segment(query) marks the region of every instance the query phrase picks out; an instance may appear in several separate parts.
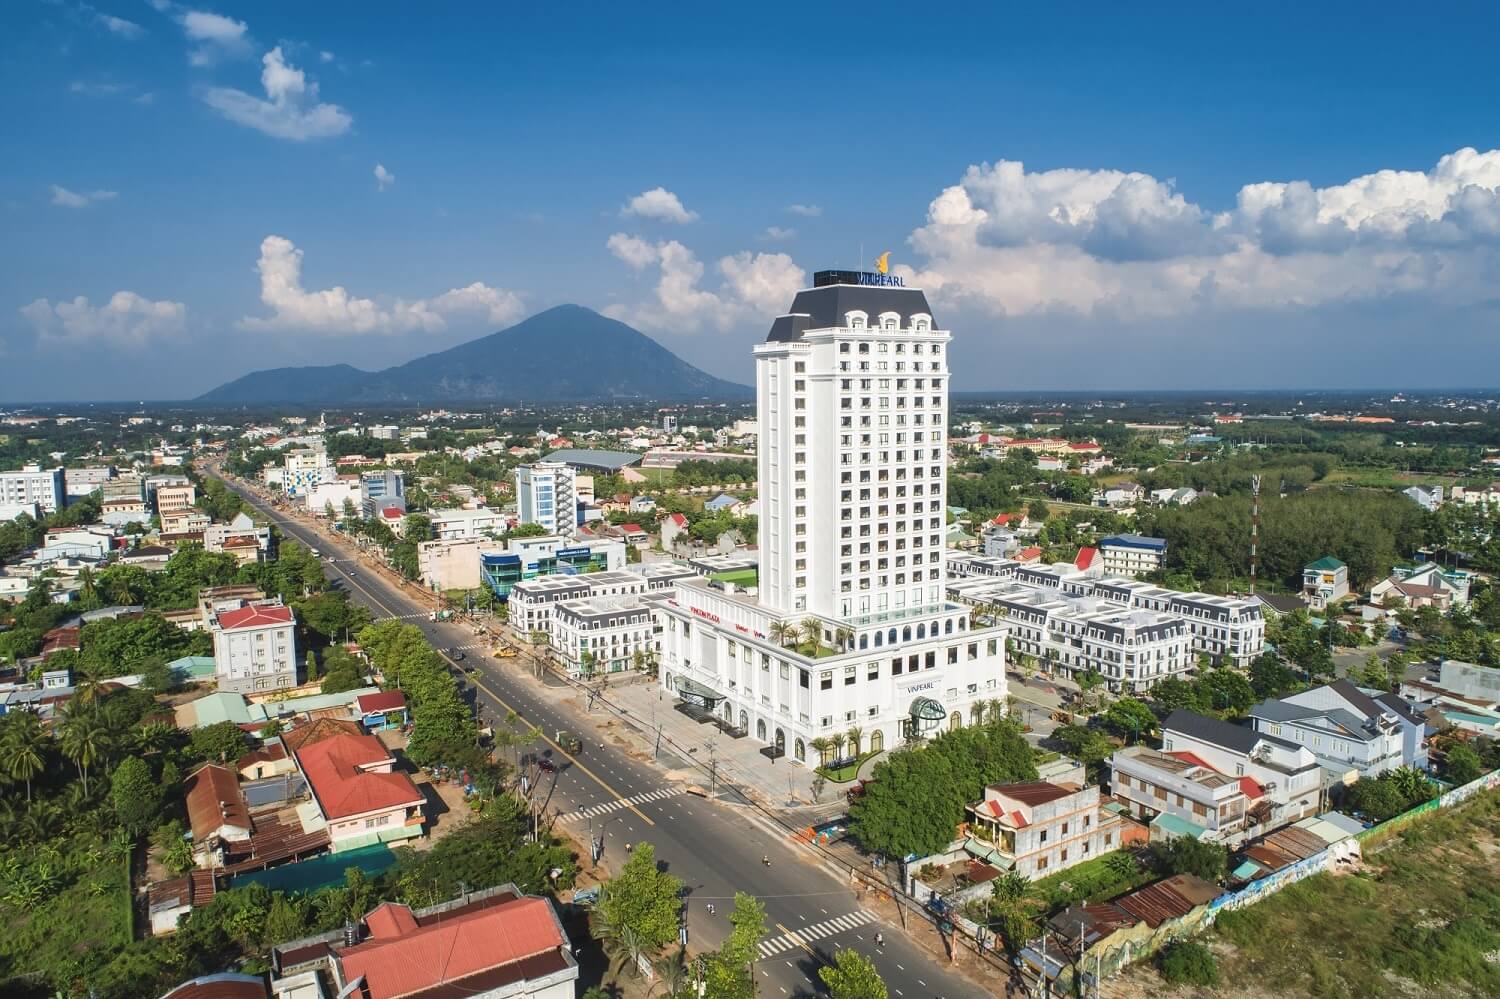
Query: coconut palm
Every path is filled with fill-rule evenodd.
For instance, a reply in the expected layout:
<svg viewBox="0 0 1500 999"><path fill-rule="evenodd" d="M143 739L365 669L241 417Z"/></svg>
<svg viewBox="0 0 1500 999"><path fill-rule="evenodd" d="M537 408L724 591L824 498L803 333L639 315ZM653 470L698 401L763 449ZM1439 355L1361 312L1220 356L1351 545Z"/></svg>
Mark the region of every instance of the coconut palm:
<svg viewBox="0 0 1500 999"><path fill-rule="evenodd" d="M788 623L784 625L783 631L782 644L785 648L794 648L801 642L801 631L796 625Z"/></svg>
<svg viewBox="0 0 1500 999"><path fill-rule="evenodd" d="M822 631L822 623L818 618L810 616L802 621L802 632L805 639L810 648L810 654L815 654L821 641Z"/></svg>
<svg viewBox="0 0 1500 999"><path fill-rule="evenodd" d="M769 633L771 638L779 644L783 646L787 645L787 637L789 630L793 630L794 626L785 621L777 620L771 623L769 627Z"/></svg>
<svg viewBox="0 0 1500 999"><path fill-rule="evenodd" d="M857 758L860 754L863 731L859 725L853 725L846 731L845 736L851 748L851 755Z"/></svg>
<svg viewBox="0 0 1500 999"><path fill-rule="evenodd" d="M843 732L837 732L828 738L832 754L836 759L841 757L846 737Z"/></svg>
<svg viewBox="0 0 1500 999"><path fill-rule="evenodd" d="M808 744L819 755L820 765L826 765L828 761L830 752L832 748L832 744L829 739L822 737L817 737L810 740Z"/></svg>
<svg viewBox="0 0 1500 999"><path fill-rule="evenodd" d="M3 754L4 771L13 779L25 781L28 805L31 800L32 780L45 767L44 757L48 736L36 714L26 709L12 713L7 719L3 734L0 738L0 754Z"/></svg>
<svg viewBox="0 0 1500 999"><path fill-rule="evenodd" d="M64 754L74 761L82 778L84 794L88 794L89 769L105 755L109 742L108 729L92 714L73 713L67 716L62 724L60 744Z"/></svg>
<svg viewBox="0 0 1500 999"><path fill-rule="evenodd" d="M686 990L689 980L689 970L684 950L665 956L654 963L657 979L648 991L648 996L653 994L658 986L662 987L664 996L677 996Z"/></svg>
<svg viewBox="0 0 1500 999"><path fill-rule="evenodd" d="M852 647L855 637L855 633L853 629L842 625L834 630L834 640L837 646L843 651L847 651Z"/></svg>

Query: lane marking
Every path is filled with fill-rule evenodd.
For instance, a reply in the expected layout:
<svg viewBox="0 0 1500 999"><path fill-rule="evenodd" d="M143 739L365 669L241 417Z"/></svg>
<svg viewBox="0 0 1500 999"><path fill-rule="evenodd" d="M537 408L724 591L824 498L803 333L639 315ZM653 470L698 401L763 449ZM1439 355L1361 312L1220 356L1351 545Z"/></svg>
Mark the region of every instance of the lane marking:
<svg viewBox="0 0 1500 999"><path fill-rule="evenodd" d="M874 921L876 915L866 910L857 910L850 913L838 915L795 931L780 923L775 924L781 935L759 942L758 949L762 959L777 956L797 946L816 956L809 943L838 934L848 932Z"/></svg>

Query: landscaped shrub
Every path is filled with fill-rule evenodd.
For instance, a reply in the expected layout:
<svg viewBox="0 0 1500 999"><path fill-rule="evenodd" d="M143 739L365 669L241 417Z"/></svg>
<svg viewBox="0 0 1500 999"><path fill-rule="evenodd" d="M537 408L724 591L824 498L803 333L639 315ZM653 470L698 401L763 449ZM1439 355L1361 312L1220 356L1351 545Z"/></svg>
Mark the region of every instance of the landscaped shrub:
<svg viewBox="0 0 1500 999"><path fill-rule="evenodd" d="M1164 979L1170 983L1209 986L1217 984L1219 977L1216 961L1211 951L1205 945L1192 941L1178 941L1169 945L1158 954L1157 966Z"/></svg>

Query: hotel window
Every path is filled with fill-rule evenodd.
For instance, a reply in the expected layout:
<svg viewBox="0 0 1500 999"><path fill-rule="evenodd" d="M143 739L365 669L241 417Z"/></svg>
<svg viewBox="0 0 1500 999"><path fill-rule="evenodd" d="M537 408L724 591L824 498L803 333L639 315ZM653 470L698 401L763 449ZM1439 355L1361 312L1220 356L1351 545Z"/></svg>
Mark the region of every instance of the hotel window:
<svg viewBox="0 0 1500 999"><path fill-rule="evenodd" d="M808 671L804 670L799 670L799 687L806 689L810 687L810 675Z"/></svg>
<svg viewBox="0 0 1500 999"><path fill-rule="evenodd" d="M833 675L832 671L822 671L820 674L820 690L828 690L832 689L833 683Z"/></svg>

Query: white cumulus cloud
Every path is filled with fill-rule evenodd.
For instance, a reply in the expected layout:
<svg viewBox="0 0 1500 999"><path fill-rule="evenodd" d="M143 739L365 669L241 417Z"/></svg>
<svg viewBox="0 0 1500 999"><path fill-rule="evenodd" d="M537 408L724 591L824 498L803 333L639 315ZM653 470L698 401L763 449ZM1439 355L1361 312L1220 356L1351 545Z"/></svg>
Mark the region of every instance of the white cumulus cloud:
<svg viewBox="0 0 1500 999"><path fill-rule="evenodd" d="M432 298L409 301L396 299L384 304L373 299L356 297L340 286L310 292L302 286L301 271L303 253L289 239L271 234L262 241L258 266L261 282L261 300L273 313L265 317L244 317L238 324L247 330L303 332L336 335L371 333L394 334L417 332L437 333L447 329L452 322L494 326L508 325L520 316L524 307L517 293L476 282L465 287L452 289Z"/></svg>
<svg viewBox="0 0 1500 999"><path fill-rule="evenodd" d="M383 164L377 163L374 168L373 174L377 182L377 190L384 191L395 183L396 179L395 175L386 169Z"/></svg>
<svg viewBox="0 0 1500 999"><path fill-rule="evenodd" d="M693 222L699 217L697 213L687 209L676 194L660 186L642 193L630 199L622 210L622 214L645 219L681 224Z"/></svg>
<svg viewBox="0 0 1500 999"><path fill-rule="evenodd" d="M1442 157L1431 171L1381 171L1320 189L1304 181L1254 183L1240 188L1233 208L1216 214L1186 199L1170 182L1145 174L1113 170L1060 169L1029 173L1018 161L976 165L931 201L925 223L909 240L928 262L908 275L926 287L1010 316L1055 311L1145 319L1183 315L1206 307L1243 309L1351 303L1395 295L1421 295L1452 306L1484 301L1500 274L1500 152L1465 149Z"/></svg>
<svg viewBox="0 0 1500 999"><path fill-rule="evenodd" d="M793 214L806 217L817 217L822 215L822 209L820 206L813 204L807 204L795 203L787 206L787 211Z"/></svg>
<svg viewBox="0 0 1500 999"><path fill-rule="evenodd" d="M761 239L769 241L783 241L791 239L796 236L796 232L795 228L772 225L767 227L761 234Z"/></svg>
<svg viewBox="0 0 1500 999"><path fill-rule="evenodd" d="M56 303L40 298L18 310L44 340L81 342L86 341L138 346L155 338L179 336L185 332L187 308L183 303L170 301L152 301L128 290L114 293L107 303L95 307L85 295Z"/></svg>
<svg viewBox="0 0 1500 999"><path fill-rule="evenodd" d="M102 13L95 13L95 22L108 31L127 40L134 40L143 36L145 32L141 25L125 19Z"/></svg>
<svg viewBox="0 0 1500 999"><path fill-rule="evenodd" d="M111 200L117 197L117 192L106 190L96 190L88 192L76 192L55 184L50 186L51 196L52 205L74 208L82 208L99 201Z"/></svg>
<svg viewBox="0 0 1500 999"><path fill-rule="evenodd" d="M338 105L318 102L318 85L308 81L304 72L286 61L279 46L264 54L261 81L267 97L260 98L233 88L208 88L202 98L209 106L228 119L274 137L298 141L337 136L346 133L352 125L352 116Z"/></svg>
<svg viewBox="0 0 1500 999"><path fill-rule="evenodd" d="M694 332L706 328L724 330L744 321L775 316L805 283L805 272L786 255L743 252L721 258L716 265L723 282L717 291L699 287L706 270L693 252L676 240L653 242L618 232L608 239L607 248L619 259L638 272L653 266L660 268L652 300L638 305L619 305L605 309L606 314L638 326L681 332Z"/></svg>
<svg viewBox="0 0 1500 999"><path fill-rule="evenodd" d="M187 38L196 45L189 53L189 64L200 67L209 66L224 58L244 58L251 54L253 47L246 22L212 12L188 9L179 12L178 19Z"/></svg>

